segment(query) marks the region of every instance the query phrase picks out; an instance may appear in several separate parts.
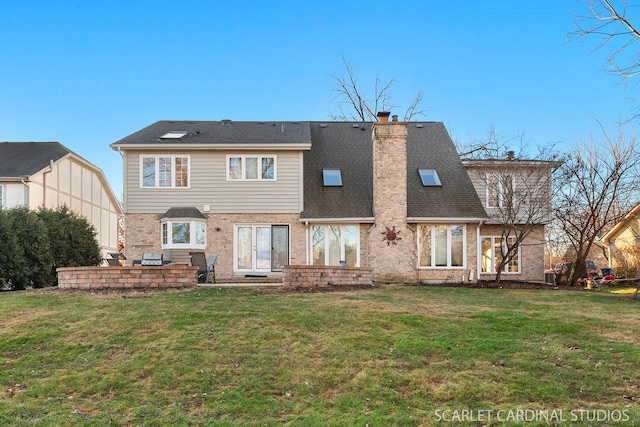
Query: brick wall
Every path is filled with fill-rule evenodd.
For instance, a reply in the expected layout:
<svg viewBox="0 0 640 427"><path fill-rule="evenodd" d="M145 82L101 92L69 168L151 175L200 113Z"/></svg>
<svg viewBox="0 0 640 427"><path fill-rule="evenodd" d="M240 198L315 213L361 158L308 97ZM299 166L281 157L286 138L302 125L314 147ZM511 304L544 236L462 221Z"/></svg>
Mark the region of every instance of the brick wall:
<svg viewBox="0 0 640 427"><path fill-rule="evenodd" d="M172 264L164 266L136 266L114 267L63 267L57 269L58 281L58 287L62 289L125 289L158 288L184 288L197 286L197 267L192 267L185 264Z"/></svg>
<svg viewBox="0 0 640 427"><path fill-rule="evenodd" d="M368 241L368 265L374 268L374 277L376 281L399 282L416 282L416 270L415 237L412 231L407 225L407 150L407 123L397 122L376 122L372 132L373 154L373 203L375 223L371 229Z"/></svg>
<svg viewBox="0 0 640 427"><path fill-rule="evenodd" d="M372 269L368 268L345 267L309 266L303 265L292 265L284 267L284 288L325 288L331 286L372 286Z"/></svg>

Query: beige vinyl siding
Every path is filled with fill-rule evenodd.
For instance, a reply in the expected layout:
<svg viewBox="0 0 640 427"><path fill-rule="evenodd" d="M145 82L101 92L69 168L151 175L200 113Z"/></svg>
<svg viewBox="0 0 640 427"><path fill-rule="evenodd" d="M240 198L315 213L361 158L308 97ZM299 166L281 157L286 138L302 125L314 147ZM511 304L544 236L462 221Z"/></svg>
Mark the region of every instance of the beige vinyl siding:
<svg viewBox="0 0 640 427"><path fill-rule="evenodd" d="M195 207L205 212L208 204L211 213L299 213L302 209L301 185L302 179L302 153L298 151L293 152L281 151L194 151L189 153L172 151L127 151L125 158L125 184L127 197L125 201L125 213L162 213L171 207ZM190 175L188 188L141 188L140 183L141 156L172 155L187 155L190 159ZM226 155L252 155L250 154L276 156L276 181L226 181Z"/></svg>

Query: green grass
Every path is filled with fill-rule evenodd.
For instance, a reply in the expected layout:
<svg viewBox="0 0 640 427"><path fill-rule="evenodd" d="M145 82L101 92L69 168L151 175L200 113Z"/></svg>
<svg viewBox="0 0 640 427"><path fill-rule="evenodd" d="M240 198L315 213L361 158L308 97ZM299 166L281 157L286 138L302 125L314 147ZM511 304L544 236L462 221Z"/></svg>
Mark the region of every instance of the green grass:
<svg viewBox="0 0 640 427"><path fill-rule="evenodd" d="M499 425L640 425L640 304L627 294L549 291L385 286L371 290L312 294L269 293L250 289L208 288L155 294L115 295L42 291L0 293L0 425L25 426L132 426L214 426L366 426ZM491 411L492 417L477 420L480 410ZM539 418L561 412L564 420ZM597 415L607 417L605 424L592 422Z"/></svg>

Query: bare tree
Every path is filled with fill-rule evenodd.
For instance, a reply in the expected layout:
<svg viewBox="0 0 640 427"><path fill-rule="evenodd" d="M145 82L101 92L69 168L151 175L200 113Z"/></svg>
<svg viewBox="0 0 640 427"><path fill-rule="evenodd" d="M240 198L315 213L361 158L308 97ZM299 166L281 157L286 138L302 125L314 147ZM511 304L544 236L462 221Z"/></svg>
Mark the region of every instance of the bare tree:
<svg viewBox="0 0 640 427"><path fill-rule="evenodd" d="M495 280L499 282L504 272L518 270L519 251L526 245L540 245L540 253L544 253L544 225L551 221L551 185L552 173L560 165L544 150L538 158L530 160L519 160L512 151L507 154L507 159L479 159L462 161L476 181L483 182L486 189L487 197L486 206L489 217L484 225L497 231L498 236L481 241L483 258L483 271L496 273ZM537 232L539 241L532 239Z"/></svg>
<svg viewBox="0 0 640 427"><path fill-rule="evenodd" d="M508 136L498 133L493 125L490 125L486 133L485 139L473 139L466 143L455 142L460 158L471 159L494 159L503 158L507 151L514 151L515 156L521 158L526 156L524 152L524 133ZM517 150L512 147L515 145L519 146Z"/></svg>
<svg viewBox="0 0 640 427"><path fill-rule="evenodd" d="M640 40L640 33L637 29L631 9L639 5L630 4L627 0L588 0L590 15L574 15L574 22L577 28L569 34L575 38L594 35L602 38L595 50L601 49L607 46L613 48L607 57L608 71L621 75L624 81L640 74L640 57L638 53L637 44Z"/></svg>
<svg viewBox="0 0 640 427"><path fill-rule="evenodd" d="M335 85L332 91L336 93L336 99L339 112L331 115L332 119L339 121L377 121L377 111L391 111L399 106L392 103L390 89L397 79L393 78L386 82L382 82L379 76L376 76L372 93L369 97L358 84L357 77L350 62L342 55L342 60L345 67L345 75L331 75ZM404 114L403 121L410 121L418 116L425 116L424 111L420 107L424 96L423 92L419 91Z"/></svg>
<svg viewBox="0 0 640 427"><path fill-rule="evenodd" d="M586 261L591 251L596 248L604 234L623 218L632 206L637 203L639 189L638 176L640 161L636 137L627 138L621 128L615 138L610 138L600 124L603 137L598 139L592 134L589 142L584 142L576 146L560 168L555 183L554 214L576 254L575 269L570 278L570 284L575 286L579 278L586 274Z"/></svg>

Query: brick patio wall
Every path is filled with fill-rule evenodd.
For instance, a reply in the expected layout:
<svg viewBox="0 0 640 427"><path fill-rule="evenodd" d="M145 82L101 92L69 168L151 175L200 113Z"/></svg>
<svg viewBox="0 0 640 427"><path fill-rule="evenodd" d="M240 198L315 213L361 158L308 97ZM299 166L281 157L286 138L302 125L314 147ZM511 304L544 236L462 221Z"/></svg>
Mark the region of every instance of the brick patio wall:
<svg viewBox="0 0 640 427"><path fill-rule="evenodd" d="M113 267L63 267L57 269L58 281L58 287L62 289L122 289L163 288L185 288L197 286L198 269L185 264L176 263L164 266L135 266Z"/></svg>
<svg viewBox="0 0 640 427"><path fill-rule="evenodd" d="M301 265L290 265L284 267L283 278L285 288L325 288L331 286L371 286L373 281L372 278L373 272L372 268L350 267L311 266Z"/></svg>

